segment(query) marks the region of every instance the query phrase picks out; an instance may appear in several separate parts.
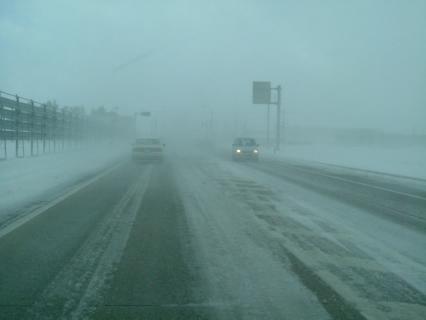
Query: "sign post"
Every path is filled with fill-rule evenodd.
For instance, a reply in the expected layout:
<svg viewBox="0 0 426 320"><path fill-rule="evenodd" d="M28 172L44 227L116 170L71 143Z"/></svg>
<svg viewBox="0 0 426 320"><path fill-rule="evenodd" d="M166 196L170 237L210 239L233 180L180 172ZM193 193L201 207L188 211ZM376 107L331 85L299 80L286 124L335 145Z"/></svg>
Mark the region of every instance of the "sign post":
<svg viewBox="0 0 426 320"><path fill-rule="evenodd" d="M269 145L269 121L270 105L272 104L277 106L277 112L276 135L276 140L275 151L278 151L280 149L281 131L280 133L281 127L281 91L282 89L280 85L274 88L271 87L271 83L266 81L253 81L252 104L261 104L268 105L267 114L267 142ZM272 90L277 90L277 101L271 101L271 94Z"/></svg>
<svg viewBox="0 0 426 320"><path fill-rule="evenodd" d="M277 90L277 103L276 101L277 109L277 118L276 137L276 145L275 150L278 151L280 150L281 138L281 94L281 87L280 85L276 87L275 90Z"/></svg>

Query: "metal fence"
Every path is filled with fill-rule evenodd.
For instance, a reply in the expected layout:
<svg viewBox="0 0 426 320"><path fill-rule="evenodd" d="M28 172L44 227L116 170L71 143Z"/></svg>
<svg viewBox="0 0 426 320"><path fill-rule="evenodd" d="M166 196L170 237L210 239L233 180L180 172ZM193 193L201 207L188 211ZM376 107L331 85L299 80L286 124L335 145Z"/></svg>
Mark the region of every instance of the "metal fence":
<svg viewBox="0 0 426 320"><path fill-rule="evenodd" d="M83 108L76 107L72 108L64 107L62 109L51 103L42 103L15 95L0 91L0 159L5 159L13 153L15 157L23 157L27 155L35 156L42 153L62 150L68 146L74 146L80 142L89 135L88 125L89 117L85 115ZM96 125L97 130L100 130L99 125ZM102 128L102 130L107 130L107 128ZM11 144L15 145L10 148Z"/></svg>

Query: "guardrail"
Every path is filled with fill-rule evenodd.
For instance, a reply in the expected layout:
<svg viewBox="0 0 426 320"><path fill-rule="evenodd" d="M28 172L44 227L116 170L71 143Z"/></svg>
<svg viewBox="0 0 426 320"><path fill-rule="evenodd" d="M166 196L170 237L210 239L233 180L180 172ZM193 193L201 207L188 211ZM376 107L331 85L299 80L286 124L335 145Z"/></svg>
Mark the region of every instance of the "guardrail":
<svg viewBox="0 0 426 320"><path fill-rule="evenodd" d="M99 139L100 136L108 136L121 134L120 130L125 127L129 128L129 122L131 119L120 116L114 113L102 113L109 116L108 121L104 120L108 117L98 117L86 115L84 109L79 107L59 107L51 103L42 103L26 98L0 91L0 159L7 159L8 153L13 152L15 157L23 157L27 155L35 156L41 153L63 150L67 146L76 145L86 138ZM10 150L10 143L14 143L14 147ZM122 124L117 127L117 123ZM125 123L123 126L123 119Z"/></svg>

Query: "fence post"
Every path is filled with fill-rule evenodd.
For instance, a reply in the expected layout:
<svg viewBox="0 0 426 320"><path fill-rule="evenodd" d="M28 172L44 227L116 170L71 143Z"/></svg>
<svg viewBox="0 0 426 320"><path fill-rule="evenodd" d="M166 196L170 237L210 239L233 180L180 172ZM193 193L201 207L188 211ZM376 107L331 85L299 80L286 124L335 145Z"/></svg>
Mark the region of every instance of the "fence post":
<svg viewBox="0 0 426 320"><path fill-rule="evenodd" d="M16 97L15 116L15 157L18 158L19 156L19 117L20 112L19 107L19 97L18 95L14 96Z"/></svg>
<svg viewBox="0 0 426 320"><path fill-rule="evenodd" d="M30 140L31 156L34 156L34 150L33 146L34 138L34 129L35 115L35 111L34 102L35 101L31 100L31 117Z"/></svg>
<svg viewBox="0 0 426 320"><path fill-rule="evenodd" d="M57 121L58 111L56 105L53 108L53 152L56 152L56 141L58 137L57 138L58 132L58 125Z"/></svg>
<svg viewBox="0 0 426 320"><path fill-rule="evenodd" d="M73 147L72 140L72 124L73 108L71 108L68 113L67 118L67 133L68 147L71 148Z"/></svg>
<svg viewBox="0 0 426 320"><path fill-rule="evenodd" d="M47 108L46 104L43 104L43 120L42 129L43 149L43 153L47 152L46 151L46 130L47 112Z"/></svg>
<svg viewBox="0 0 426 320"><path fill-rule="evenodd" d="M7 157L7 140L5 128L4 114L3 113L4 108L2 103L0 101L0 123L1 135L4 146L4 154L3 159L6 159ZM1 96L1 91L0 93L0 98Z"/></svg>
<svg viewBox="0 0 426 320"><path fill-rule="evenodd" d="M65 117L66 115L65 108L62 108L62 151L64 151L65 147L65 140L66 124Z"/></svg>
<svg viewBox="0 0 426 320"><path fill-rule="evenodd" d="M74 134L75 116L75 109L73 108L70 113L69 124L69 143L72 148L76 147L75 146L75 143L74 138L75 140Z"/></svg>

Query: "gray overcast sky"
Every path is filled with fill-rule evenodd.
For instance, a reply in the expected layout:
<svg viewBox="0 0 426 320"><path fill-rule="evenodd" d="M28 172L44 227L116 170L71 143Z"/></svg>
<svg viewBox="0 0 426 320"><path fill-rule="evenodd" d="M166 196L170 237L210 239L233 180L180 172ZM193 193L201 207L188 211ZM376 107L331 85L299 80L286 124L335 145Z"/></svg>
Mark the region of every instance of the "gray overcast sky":
<svg viewBox="0 0 426 320"><path fill-rule="evenodd" d="M370 127L395 131L426 131L426 0L356 0L352 1L324 0L311 1L259 0L174 1L42 0L0 0L0 90L9 91L40 100L55 99L62 105L75 105L117 107L124 113L158 106L179 109L191 107L210 107L223 114L247 113L256 118L263 116L265 108L251 105L251 81L256 80L270 80L285 86L286 123L294 125L356 127Z"/></svg>

